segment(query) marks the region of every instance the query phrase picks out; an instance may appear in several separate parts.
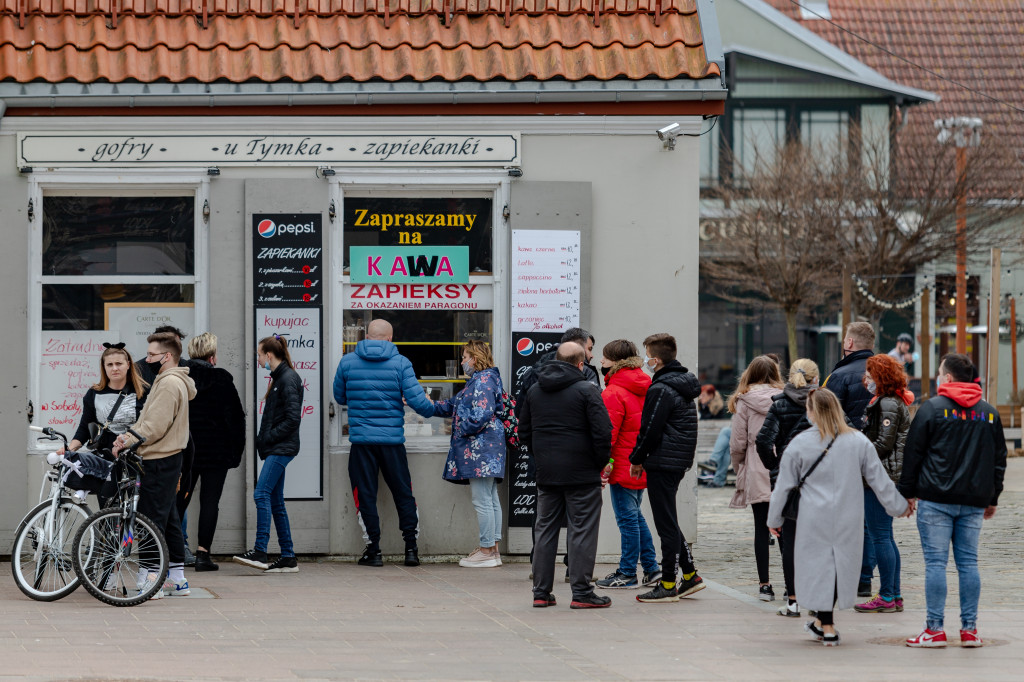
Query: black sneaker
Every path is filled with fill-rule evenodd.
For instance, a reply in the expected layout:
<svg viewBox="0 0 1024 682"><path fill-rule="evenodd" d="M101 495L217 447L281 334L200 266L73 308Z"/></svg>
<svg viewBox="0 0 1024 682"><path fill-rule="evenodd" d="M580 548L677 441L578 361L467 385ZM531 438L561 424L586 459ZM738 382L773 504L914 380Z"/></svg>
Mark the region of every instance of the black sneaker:
<svg viewBox="0 0 1024 682"><path fill-rule="evenodd" d="M264 570L269 567L267 553L252 549L240 555L233 556L232 560L238 563L251 567Z"/></svg>
<svg viewBox="0 0 1024 682"><path fill-rule="evenodd" d="M775 595L773 591L771 584L760 586L759 591L758 598L763 601L769 602L775 600Z"/></svg>
<svg viewBox="0 0 1024 682"><path fill-rule="evenodd" d="M634 589L640 586L636 576L628 576L616 570L616 571L595 583L597 587L605 589Z"/></svg>
<svg viewBox="0 0 1024 682"><path fill-rule="evenodd" d="M865 583L858 583L857 596L860 597L867 597L869 598L873 596L873 593L871 587L871 582Z"/></svg>
<svg viewBox="0 0 1024 682"><path fill-rule="evenodd" d="M649 592L641 594L636 597L637 601L646 603L665 602L679 602L679 595L676 587L670 588L665 588L663 584L660 582Z"/></svg>
<svg viewBox="0 0 1024 682"><path fill-rule="evenodd" d="M800 611L797 602L791 602L787 601L787 604L781 607L778 611L778 615L786 617L800 617Z"/></svg>
<svg viewBox="0 0 1024 682"><path fill-rule="evenodd" d="M679 597L686 597L702 590L706 587L701 577L695 573L693 577L689 580L683 580L677 583L676 587Z"/></svg>
<svg viewBox="0 0 1024 682"><path fill-rule="evenodd" d="M555 595L549 594L545 596L534 596L533 605L534 608L539 608L552 607L556 605L556 600Z"/></svg>
<svg viewBox="0 0 1024 682"><path fill-rule="evenodd" d="M405 551L404 565L412 567L421 565L418 554L418 548L414 546L412 547L407 547Z"/></svg>
<svg viewBox="0 0 1024 682"><path fill-rule="evenodd" d="M370 545L367 545L358 561L358 565L366 566L381 567L383 566L383 560L381 550Z"/></svg>
<svg viewBox="0 0 1024 682"><path fill-rule="evenodd" d="M809 621L805 623L804 629L815 639L819 641L823 640L825 635L824 630L816 626L814 621Z"/></svg>
<svg viewBox="0 0 1024 682"><path fill-rule="evenodd" d="M297 573L299 570L296 557L292 556L288 557L281 556L264 571L268 573Z"/></svg>
<svg viewBox="0 0 1024 682"><path fill-rule="evenodd" d="M656 570L650 573L644 573L642 583L644 587L654 587L662 578L662 570Z"/></svg>
<svg viewBox="0 0 1024 682"><path fill-rule="evenodd" d="M609 598L592 593L578 598L574 597L569 605L571 609L605 608L611 606L611 599Z"/></svg>

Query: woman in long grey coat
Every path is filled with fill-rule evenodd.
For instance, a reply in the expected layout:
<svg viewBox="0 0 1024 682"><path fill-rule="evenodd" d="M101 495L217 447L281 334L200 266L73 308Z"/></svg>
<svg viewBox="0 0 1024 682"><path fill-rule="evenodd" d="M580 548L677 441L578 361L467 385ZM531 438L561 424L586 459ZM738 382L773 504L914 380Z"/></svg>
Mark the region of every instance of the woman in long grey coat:
<svg viewBox="0 0 1024 682"><path fill-rule="evenodd" d="M880 462L872 443L861 433L846 425L841 406L833 393L825 389L817 389L808 394L807 415L813 426L792 440L784 452L777 483L769 506L768 524L776 536L783 522L782 512L789 494L828 447L827 452L816 468L808 475L802 487L795 545L795 572L796 586L802 606L817 612L817 620L806 623L806 629L827 646L839 644L839 636L834 627L833 613L835 609L848 609L855 605L863 545L864 509L862 479L870 486L885 509L892 516L908 516L914 509L898 492Z"/></svg>

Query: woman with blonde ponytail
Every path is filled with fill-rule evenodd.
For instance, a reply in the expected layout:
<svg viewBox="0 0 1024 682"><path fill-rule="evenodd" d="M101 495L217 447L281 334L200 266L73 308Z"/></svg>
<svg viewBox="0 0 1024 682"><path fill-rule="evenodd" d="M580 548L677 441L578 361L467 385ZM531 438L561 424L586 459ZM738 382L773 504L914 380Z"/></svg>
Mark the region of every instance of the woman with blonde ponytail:
<svg viewBox="0 0 1024 682"><path fill-rule="evenodd" d="M806 417L806 405L808 393L818 386L819 369L813 361L801 358L795 361L790 368L789 380L781 392L773 396L773 403L756 438L757 452L764 467L769 470L771 487L775 487L779 469L779 463L787 445L795 436L811 426ZM794 581L793 553L796 522L788 519L783 524L779 545L782 555L783 571L788 602L777 611L781 616L798 617L800 613L796 597Z"/></svg>

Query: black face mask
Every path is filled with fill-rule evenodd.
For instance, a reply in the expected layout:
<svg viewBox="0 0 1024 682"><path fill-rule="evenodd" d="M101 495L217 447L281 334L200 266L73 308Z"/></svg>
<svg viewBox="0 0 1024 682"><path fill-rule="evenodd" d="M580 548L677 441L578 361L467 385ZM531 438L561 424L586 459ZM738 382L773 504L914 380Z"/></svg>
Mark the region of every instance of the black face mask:
<svg viewBox="0 0 1024 682"><path fill-rule="evenodd" d="M148 368L152 371L154 375L158 374L162 366L162 361L158 362L151 362L147 361L145 363Z"/></svg>
<svg viewBox="0 0 1024 682"><path fill-rule="evenodd" d="M602 376L607 377L608 374L611 368L612 367L608 367L602 366L601 369Z"/></svg>

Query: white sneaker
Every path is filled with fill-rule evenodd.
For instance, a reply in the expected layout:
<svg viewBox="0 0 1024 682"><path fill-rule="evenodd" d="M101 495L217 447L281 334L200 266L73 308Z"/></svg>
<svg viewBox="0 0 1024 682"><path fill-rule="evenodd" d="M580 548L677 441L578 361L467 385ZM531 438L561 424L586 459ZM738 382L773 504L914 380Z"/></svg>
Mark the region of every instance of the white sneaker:
<svg viewBox="0 0 1024 682"><path fill-rule="evenodd" d="M190 596L190 588L187 580L177 581L167 580L164 584L161 592L169 596Z"/></svg>
<svg viewBox="0 0 1024 682"><path fill-rule="evenodd" d="M138 588L140 592L144 592L151 588L152 584L156 582L157 576L154 574L147 577L142 580L138 581ZM157 589L150 598L150 600L156 600L164 598L164 593L163 589Z"/></svg>
<svg viewBox="0 0 1024 682"><path fill-rule="evenodd" d="M481 552L479 548L467 557L460 560L459 565L463 567L482 568L493 567L497 567L499 564L493 554Z"/></svg>

